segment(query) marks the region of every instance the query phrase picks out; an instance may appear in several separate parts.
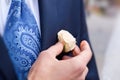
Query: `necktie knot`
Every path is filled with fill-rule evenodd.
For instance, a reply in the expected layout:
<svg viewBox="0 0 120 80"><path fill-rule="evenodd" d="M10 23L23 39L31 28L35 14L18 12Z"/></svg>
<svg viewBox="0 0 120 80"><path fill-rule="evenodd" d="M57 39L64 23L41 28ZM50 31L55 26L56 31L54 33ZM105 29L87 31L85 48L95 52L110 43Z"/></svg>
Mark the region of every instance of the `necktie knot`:
<svg viewBox="0 0 120 80"><path fill-rule="evenodd" d="M12 0L12 2L16 2L14 1L21 2L25 2L25 0Z"/></svg>

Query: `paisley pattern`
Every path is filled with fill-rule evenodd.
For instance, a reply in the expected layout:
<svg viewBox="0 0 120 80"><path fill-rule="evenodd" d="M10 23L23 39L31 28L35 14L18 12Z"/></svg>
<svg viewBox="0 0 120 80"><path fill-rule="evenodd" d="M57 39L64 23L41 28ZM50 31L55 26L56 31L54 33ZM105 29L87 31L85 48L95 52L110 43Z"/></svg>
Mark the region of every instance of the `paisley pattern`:
<svg viewBox="0 0 120 80"><path fill-rule="evenodd" d="M25 80L28 72L31 67L33 63L36 59L40 51L41 47L40 31L39 30L37 24L33 15L29 8L27 6L25 2L23 1L25 0L12 0L11 6L9 11L7 20L6 25L4 36L4 40L9 52L9 54L14 65L16 72L18 76L19 80Z"/></svg>

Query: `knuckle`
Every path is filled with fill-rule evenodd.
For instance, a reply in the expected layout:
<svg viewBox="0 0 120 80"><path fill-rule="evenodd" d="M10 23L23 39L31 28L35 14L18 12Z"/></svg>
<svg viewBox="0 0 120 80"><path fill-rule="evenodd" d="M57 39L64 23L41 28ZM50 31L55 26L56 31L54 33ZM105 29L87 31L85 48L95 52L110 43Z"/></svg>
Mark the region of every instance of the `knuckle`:
<svg viewBox="0 0 120 80"><path fill-rule="evenodd" d="M50 51L46 50L43 51L39 54L44 55L48 55L49 52L50 54Z"/></svg>
<svg viewBox="0 0 120 80"><path fill-rule="evenodd" d="M77 70L79 73L83 73L85 71L86 67L85 65L80 65L77 69Z"/></svg>
<svg viewBox="0 0 120 80"><path fill-rule="evenodd" d="M88 67L86 67L86 71L88 74L89 70Z"/></svg>
<svg viewBox="0 0 120 80"><path fill-rule="evenodd" d="M48 52L49 51L45 50L39 53L41 54L37 57L39 58L37 59L47 57L48 56Z"/></svg>
<svg viewBox="0 0 120 80"><path fill-rule="evenodd" d="M77 59L75 59L74 61L73 59L73 64L72 65L76 70L80 71L80 73L84 71L86 67L86 65L84 61L81 61Z"/></svg>
<svg viewBox="0 0 120 80"><path fill-rule="evenodd" d="M86 66L85 65L81 65L79 69L80 69L83 73L86 68Z"/></svg>

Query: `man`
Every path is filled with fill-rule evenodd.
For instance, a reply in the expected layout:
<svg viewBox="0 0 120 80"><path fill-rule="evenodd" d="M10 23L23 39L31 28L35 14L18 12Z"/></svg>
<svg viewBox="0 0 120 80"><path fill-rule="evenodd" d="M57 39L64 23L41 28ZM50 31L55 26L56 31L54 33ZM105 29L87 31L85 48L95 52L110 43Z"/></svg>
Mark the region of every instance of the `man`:
<svg viewBox="0 0 120 80"><path fill-rule="evenodd" d="M62 51L64 46L63 45L61 42L59 42L52 46L46 50L42 51L33 65L29 72L28 77L27 75L28 80L40 80L38 79L43 80L85 80L86 76L88 72L87 64L89 61L91 57L91 51L89 46L87 42L86 41L82 41L82 43L80 45L80 50L78 46L75 47L73 51L74 55L74 57L64 56L63 56L62 60L60 60L56 59L56 56L60 54ZM15 75L14 71L12 67L14 67L9 63L12 63L8 60L10 60L7 53L7 49L6 51L5 46L1 38L0 39L0 48L3 48L4 46L4 49L1 50L0 59L0 80L17 80L16 76ZM5 70L4 66L9 66L10 69L6 70ZM5 55L8 58L6 59L5 60ZM9 74L10 76L7 75Z"/></svg>
<svg viewBox="0 0 120 80"><path fill-rule="evenodd" d="M32 11L37 21L37 24L40 25L41 35L41 51L45 50L57 42L57 35L56 37L57 32L61 30L62 29L68 30L69 32L73 34L77 41L77 46L83 40L87 40L89 43L88 32L87 34L87 29L85 21L85 17L83 7L83 1L81 0L48 0L31 0L26 0L27 5L28 4ZM92 56L92 58L88 65L89 71L86 80L99 80L96 66L94 56ZM3 22L0 27L1 33L1 34L5 34L3 25L4 27L5 25L6 19L7 13L9 9L10 3L8 3L2 0L2 1L0 2L2 6L0 7L2 8L0 12L2 12L0 16L1 17L2 17L0 22ZM61 59L64 55L64 54L63 52L62 55L60 55L56 58ZM72 56L72 54L70 53L68 54ZM39 24L39 20L40 18L40 22ZM2 7L5 6L6 4L6 7ZM37 4L38 2L39 6ZM3 37L5 36L3 35L2 35ZM7 75L7 76L11 77L8 75ZM39 11L38 9L39 7ZM6 10L7 8L8 10ZM6 17L3 17L4 16ZM38 17L39 16L41 17Z"/></svg>

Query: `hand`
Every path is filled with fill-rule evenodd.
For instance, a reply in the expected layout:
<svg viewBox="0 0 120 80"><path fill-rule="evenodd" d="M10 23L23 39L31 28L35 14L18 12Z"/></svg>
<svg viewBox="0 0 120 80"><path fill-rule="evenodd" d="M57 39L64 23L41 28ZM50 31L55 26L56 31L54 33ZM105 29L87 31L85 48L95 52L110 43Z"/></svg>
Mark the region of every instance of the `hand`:
<svg viewBox="0 0 120 80"><path fill-rule="evenodd" d="M86 41L82 41L81 46L80 44L80 49L77 45L74 49L73 52L74 57L65 56L64 55L63 60L60 60L56 59L56 56L60 54L62 52L63 48L63 44L59 42L56 44L52 46L46 50L42 51L30 70L28 76L28 80L85 80L85 78L88 72L88 70L87 66L86 66L91 58L92 54L89 46L87 42Z"/></svg>

